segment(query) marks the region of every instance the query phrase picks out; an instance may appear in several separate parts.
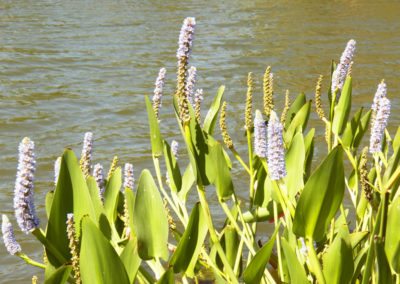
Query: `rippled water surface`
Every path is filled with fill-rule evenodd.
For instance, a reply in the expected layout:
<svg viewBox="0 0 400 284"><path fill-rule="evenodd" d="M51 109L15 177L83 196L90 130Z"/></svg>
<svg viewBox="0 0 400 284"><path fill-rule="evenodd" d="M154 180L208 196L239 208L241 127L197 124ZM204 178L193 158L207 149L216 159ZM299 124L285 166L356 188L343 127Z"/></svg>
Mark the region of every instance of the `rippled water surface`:
<svg viewBox="0 0 400 284"><path fill-rule="evenodd" d="M182 21L187 16L195 16L197 21L196 38L191 64L198 67L198 87L205 90L205 105L209 104L219 85L226 84L226 98L229 103L228 122L229 128L238 144L244 144L241 119L246 88L247 72L252 71L256 76L257 90L255 100L261 108L261 79L266 66L272 65L275 78L276 105L282 107L284 90L289 89L293 96L302 90L311 98L318 74L328 75L331 58L338 60L347 41L352 37L358 41L354 70L354 104L369 106L377 85L382 78L386 79L393 105L390 129L395 129L399 123L400 59L400 3L394 1L179 1L132 1L0 1L0 211L12 216L12 196L17 159L17 145L25 135L35 140L37 157L36 202L41 219L45 218L43 203L45 193L52 188L53 162L67 145L79 153L84 132L93 131L95 136L95 161L103 163L107 169L114 154L118 154L122 163L131 162L136 166L136 175L151 164L144 96L152 94L154 81L160 67L167 67L167 97L161 112L164 136L170 139L180 137L171 110L170 96L174 87L177 40ZM0 283L28 283L35 273L43 280L41 271L24 265L20 259L8 255L0 245ZM32 236L17 232L17 236L27 254L40 260L41 251ZM236 191L244 191L244 184L238 181ZM242 171L234 171L235 179L239 180ZM314 116L311 123L318 123Z"/></svg>

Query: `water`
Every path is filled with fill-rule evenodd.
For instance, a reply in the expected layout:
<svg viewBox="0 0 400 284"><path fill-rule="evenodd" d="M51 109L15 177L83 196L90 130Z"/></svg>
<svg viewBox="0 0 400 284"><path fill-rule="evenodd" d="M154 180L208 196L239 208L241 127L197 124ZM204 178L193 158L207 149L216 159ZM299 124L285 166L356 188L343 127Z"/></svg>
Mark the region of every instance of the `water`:
<svg viewBox="0 0 400 284"><path fill-rule="evenodd" d="M93 131L96 139L95 160L104 164L107 169L114 154L118 154L122 163L133 162L137 176L144 167L151 167L150 152L144 100L144 95L151 95L159 68L167 67L167 94L173 93L176 61L175 56L178 35L183 19L188 16L195 16L198 23L194 51L191 63L198 68L198 87L205 89L205 105L209 104L219 85L225 84L228 107L228 125L237 145L244 145L240 115L244 108L247 71L255 72L257 86L256 101L261 109L261 79L266 66L272 65L275 76L276 103L281 110L285 90L290 89L292 97L303 90L311 99L318 74L329 75L330 59L338 60L347 40L355 38L358 44L354 68L354 105L369 107L377 85L382 78L386 79L393 105L390 129L395 129L400 122L399 108L400 20L400 3L387 1L280 1L276 3L261 1L189 1L182 2L168 1L60 1L0 1L0 177L0 211L12 217L12 196L17 159L17 145L24 136L30 136L36 143L37 163L36 202L41 219L45 219L43 203L45 193L52 188L53 162L67 145L79 153L84 132ZM28 268L20 259L8 255L0 245L0 283L28 283L34 273L43 279L40 269ZM166 99L161 113L164 137L171 139L180 137L170 110L171 102ZM17 237L26 253L39 261L41 252L34 237L18 232ZM243 172L234 171L234 176L237 180ZM321 127L314 114L311 121ZM245 195L242 184L236 189Z"/></svg>

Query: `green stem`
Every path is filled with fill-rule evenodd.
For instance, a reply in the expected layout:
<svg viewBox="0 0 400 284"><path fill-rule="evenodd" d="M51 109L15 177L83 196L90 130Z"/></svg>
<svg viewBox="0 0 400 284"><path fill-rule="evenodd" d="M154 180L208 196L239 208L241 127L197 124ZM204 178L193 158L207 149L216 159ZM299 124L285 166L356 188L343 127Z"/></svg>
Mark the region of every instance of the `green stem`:
<svg viewBox="0 0 400 284"><path fill-rule="evenodd" d="M22 253L17 253L16 255L26 262L26 263L31 265L34 266L44 269L46 268L46 265L43 264L35 261L27 256L26 254Z"/></svg>
<svg viewBox="0 0 400 284"><path fill-rule="evenodd" d="M251 174L250 170L249 168L240 156L236 150L237 149L231 148L233 149L230 149L234 156L240 163L247 172L250 176Z"/></svg>
<svg viewBox="0 0 400 284"><path fill-rule="evenodd" d="M320 263L313 245L313 240L310 238L306 238L306 243L308 250L309 253L310 267L309 267L316 277L318 283L320 284L324 284L326 283L324 275L323 275L321 263Z"/></svg>
<svg viewBox="0 0 400 284"><path fill-rule="evenodd" d="M63 264L67 262L67 260L58 250L52 243L48 241L44 233L41 229L37 228L33 230L32 233L45 247L60 263L61 264Z"/></svg>
<svg viewBox="0 0 400 284"><path fill-rule="evenodd" d="M278 263L278 268L280 276L282 283L284 283L284 277L282 260L281 251L280 238L279 234L279 230L278 229L276 239L277 243L277 247ZM278 225L278 212L277 205L276 201L273 201L274 219L274 223L276 228Z"/></svg>
<svg viewBox="0 0 400 284"><path fill-rule="evenodd" d="M250 178L250 186L249 190L250 204L249 206L250 210L252 209L254 201L254 177L253 158L253 154L251 137L251 133L249 129L246 132L248 147L249 160Z"/></svg>
<svg viewBox="0 0 400 284"><path fill-rule="evenodd" d="M168 203L177 215L180 220L185 227L186 227L187 222L183 216L182 217L181 213L173 201L167 193L164 188L162 183L160 165L159 160L157 157L153 156L153 160L159 187L163 195L166 199Z"/></svg>

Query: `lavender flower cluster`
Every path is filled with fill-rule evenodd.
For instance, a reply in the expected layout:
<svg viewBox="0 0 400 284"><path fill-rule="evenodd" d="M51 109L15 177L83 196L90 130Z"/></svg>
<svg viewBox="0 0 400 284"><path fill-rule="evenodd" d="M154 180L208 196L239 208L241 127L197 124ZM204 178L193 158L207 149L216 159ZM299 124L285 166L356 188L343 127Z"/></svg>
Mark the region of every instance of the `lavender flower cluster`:
<svg viewBox="0 0 400 284"><path fill-rule="evenodd" d="M159 71L158 77L157 78L155 84L154 94L152 99L153 103L153 107L155 110L157 118L159 119L159 110L162 104L162 102L163 88L165 84L165 80L166 70L165 68L161 68Z"/></svg>
<svg viewBox="0 0 400 284"><path fill-rule="evenodd" d="M345 49L335 70L332 75L332 79L331 90L332 94L335 93L335 92L337 88L340 92L342 90L348 71L354 56L355 50L356 41L352 38L347 44L346 48Z"/></svg>
<svg viewBox="0 0 400 284"><path fill-rule="evenodd" d="M104 172L103 166L101 164L97 163L94 167L93 172L93 176L95 180L99 190L99 196L102 202L104 202L105 185Z"/></svg>
<svg viewBox="0 0 400 284"><path fill-rule="evenodd" d="M180 59L183 57L187 59L188 59L190 54L193 42L194 32L195 27L196 25L195 18L191 17L189 17L184 20L183 25L180 32L179 39L178 43L179 45L177 52L177 58Z"/></svg>
<svg viewBox="0 0 400 284"><path fill-rule="evenodd" d="M386 96L386 84L382 83L378 85L378 89L375 95L374 100L372 107L373 111L377 113L376 114L372 122L372 126L370 140L370 145L369 149L370 153L380 152L382 147L382 141L384 136L384 132L387 125L390 112L391 105L390 101Z"/></svg>
<svg viewBox="0 0 400 284"><path fill-rule="evenodd" d="M129 163L126 163L124 169L124 188L128 188L132 190L134 189L134 181L135 183L134 174L133 165Z"/></svg>
<svg viewBox="0 0 400 284"><path fill-rule="evenodd" d="M194 108L194 93L195 95L194 89L196 81L197 75L197 71L196 67L192 66L193 67L190 67L188 71L188 75L186 84L185 88L186 90L186 94L189 102Z"/></svg>
<svg viewBox="0 0 400 284"><path fill-rule="evenodd" d="M287 173L286 172L285 157L283 141L282 135L283 127L274 111L271 111L270 118L268 123L268 127L266 127L265 122L260 111L256 110L256 115L254 121L254 149L255 154L262 158L267 158L268 169L271 180L278 180L285 177Z"/></svg>
<svg viewBox="0 0 400 284"><path fill-rule="evenodd" d="M39 222L34 205L34 175L36 167L36 164L34 152L34 142L27 137L25 137L19 145L19 159L14 194L14 204L15 214L18 224L22 231L28 234L31 231L35 229L39 226Z"/></svg>
<svg viewBox="0 0 400 284"><path fill-rule="evenodd" d="M14 255L20 252L21 252L21 247L19 243L16 240L14 233L13 227L8 218L6 215L2 215L2 232L4 244L8 252L12 255Z"/></svg>

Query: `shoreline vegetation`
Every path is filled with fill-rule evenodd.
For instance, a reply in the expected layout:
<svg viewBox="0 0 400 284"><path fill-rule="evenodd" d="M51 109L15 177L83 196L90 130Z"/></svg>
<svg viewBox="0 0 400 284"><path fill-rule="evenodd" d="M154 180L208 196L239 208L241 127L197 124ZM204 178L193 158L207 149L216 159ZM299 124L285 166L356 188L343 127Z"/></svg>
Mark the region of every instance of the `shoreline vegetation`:
<svg viewBox="0 0 400 284"><path fill-rule="evenodd" d="M145 97L155 177L146 168L135 181L133 164L126 163L122 169L115 155L107 175L102 164L93 164L93 133L85 133L82 151L79 160L71 149L66 149L54 164L54 190L48 192L44 201L48 223L41 223L35 212L34 183L36 167L34 142L26 136L20 143L17 175L14 192L15 221L22 232L33 235L44 249L43 259L37 262L26 255L15 237L11 216L2 215L2 234L6 250L31 265L44 269L43 275L33 276L32 283L198 283L209 281L222 283L400 283L400 153L400 126L394 136L387 131L391 105L385 81L381 81L371 102L371 109L352 112L352 69L356 46L355 40L349 40L338 63L332 63L328 86L323 86L323 76L318 77L313 101L301 93L293 99L286 93L284 109L278 111L274 105L274 77L271 67L267 67L263 79L263 105L259 108L253 104L254 88L254 74L248 74L243 121L248 153L239 153L229 133L228 103L224 99L224 86L220 87L205 116L201 117L203 90L196 88L197 68L189 65L196 25L195 17L184 19L178 40L176 92L170 98L163 95L166 69L160 68L152 99ZM176 141L167 142L161 134L160 108L164 99L172 99L177 128L182 134L183 146ZM215 225L205 192L214 190L226 218L221 228ZM239 165L244 173L243 180L248 180L248 198L241 200L235 193L244 189L235 187L231 175L233 165ZM316 135L325 135L326 149L319 165L312 165ZM316 134L316 129L308 126L309 115L314 110L325 126L325 134ZM268 236L263 236L256 225L270 221L276 229ZM187 200L189 192L196 192L198 198L194 205ZM352 208L345 208L342 202L345 194L349 195ZM190 158L186 165L178 158L184 153ZM218 127L223 141L213 138ZM369 138L369 147L360 148L366 142ZM349 209L357 213L349 216Z"/></svg>

